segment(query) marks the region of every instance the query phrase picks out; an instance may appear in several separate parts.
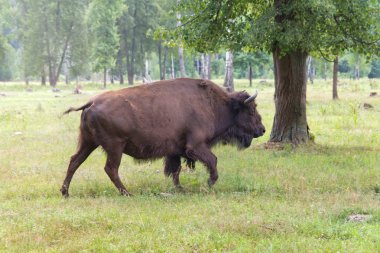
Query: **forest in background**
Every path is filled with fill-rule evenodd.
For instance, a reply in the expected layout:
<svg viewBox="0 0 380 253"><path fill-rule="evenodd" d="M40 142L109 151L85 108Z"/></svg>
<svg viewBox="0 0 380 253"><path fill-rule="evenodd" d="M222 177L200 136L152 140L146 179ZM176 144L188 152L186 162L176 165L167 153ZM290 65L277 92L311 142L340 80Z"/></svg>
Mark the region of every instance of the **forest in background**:
<svg viewBox="0 0 380 253"><path fill-rule="evenodd" d="M113 82L133 84L136 80L148 82L152 80L167 79L184 76L207 78L224 78L226 62L226 50L200 53L190 48L183 48L179 40L162 40L160 34L160 28L173 29L183 24L178 22L180 13L176 12L177 0L90 0L57 0L53 1L43 0L39 1L27 0L0 0L0 70L0 81L37 81L44 85L56 86L58 81L69 83L74 81ZM259 51L255 52L233 51L233 74L235 78L248 78L273 79L273 61L270 53ZM374 58L369 61L359 53L346 51L340 55L338 72L341 77L357 79L365 77L380 78L380 59ZM327 59L311 55L308 60L308 76L311 81L315 78L332 78L333 63Z"/></svg>

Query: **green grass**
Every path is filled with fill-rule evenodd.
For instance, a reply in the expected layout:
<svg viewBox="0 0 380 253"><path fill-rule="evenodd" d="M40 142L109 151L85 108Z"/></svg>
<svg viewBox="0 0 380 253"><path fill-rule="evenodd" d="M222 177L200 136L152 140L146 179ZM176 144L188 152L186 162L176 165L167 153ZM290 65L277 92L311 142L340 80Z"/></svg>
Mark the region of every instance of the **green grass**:
<svg viewBox="0 0 380 253"><path fill-rule="evenodd" d="M61 113L69 107L81 105L93 95L100 92L99 85L87 84L84 88L85 94L77 95L72 94L73 86L61 86L60 98L47 87L32 85L33 92L26 92L22 84L0 84L0 91L7 95L0 98L0 252L380 252L380 97L369 98L370 90L379 92L380 80L370 82L366 80L357 81L343 80L344 85L339 87L340 101L331 101L330 83L320 80L308 87L308 122L317 144L295 149L288 147L282 150L265 150L261 144L268 141L274 113L273 87L260 85L256 79L253 88L249 88L246 80L236 80L237 89L245 89L251 93L258 89L258 108L268 132L245 151L237 151L235 147L219 146L213 150L218 157L219 180L213 189L209 189L206 182L209 175L199 163L195 172L185 171L180 175L185 191L180 193L173 187L170 179L164 177L161 160L149 163L136 164L130 157L124 156L120 170L121 177L134 197L128 198L120 196L103 170L105 157L102 151L96 150L78 170L73 179L69 199L62 199L59 190L65 175L70 156L75 153L80 113L74 113L60 118ZM350 214L368 214L372 218L360 223L347 221ZM359 106L364 103L370 103L375 108L367 111ZM117 89L120 85L114 85L109 89Z"/></svg>

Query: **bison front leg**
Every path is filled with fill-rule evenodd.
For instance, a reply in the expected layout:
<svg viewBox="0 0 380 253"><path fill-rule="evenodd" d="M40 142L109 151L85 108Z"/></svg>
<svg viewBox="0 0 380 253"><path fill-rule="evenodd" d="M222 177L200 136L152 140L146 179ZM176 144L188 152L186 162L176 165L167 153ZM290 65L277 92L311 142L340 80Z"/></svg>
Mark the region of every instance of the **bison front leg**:
<svg viewBox="0 0 380 253"><path fill-rule="evenodd" d="M123 148L122 146L116 147L116 145L109 149L105 149L105 150L107 154L107 159L105 167L105 171L113 183L119 191L121 195L128 196L133 195L129 193L121 181L119 176L118 171L120 165L121 159L123 152Z"/></svg>
<svg viewBox="0 0 380 253"><path fill-rule="evenodd" d="M186 150L186 155L190 158L194 160L194 161L199 160L206 166L210 174L210 176L208 180L208 184L210 187L214 185L218 178L218 173L216 165L217 165L217 158L206 145L201 145L201 146L194 148L188 147Z"/></svg>
<svg viewBox="0 0 380 253"><path fill-rule="evenodd" d="M165 157L165 163L164 172L166 176L172 176L174 186L178 188L182 188L182 186L180 184L179 177L181 169L181 165L180 156L175 156L177 155L173 156L169 156Z"/></svg>

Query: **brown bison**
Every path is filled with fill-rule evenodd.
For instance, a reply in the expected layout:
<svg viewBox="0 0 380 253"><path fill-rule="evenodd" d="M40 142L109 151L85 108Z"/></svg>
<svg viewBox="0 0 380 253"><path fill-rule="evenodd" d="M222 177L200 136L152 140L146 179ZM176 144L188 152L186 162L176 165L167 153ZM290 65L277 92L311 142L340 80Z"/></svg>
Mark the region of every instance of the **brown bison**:
<svg viewBox="0 0 380 253"><path fill-rule="evenodd" d="M218 180L217 159L210 149L215 144L220 142L237 144L242 149L250 146L252 139L263 135L265 130L255 104L254 100L258 93L251 97L245 92L228 93L211 81L182 78L173 80L161 81L146 85L106 92L95 97L84 105L78 108L71 108L64 113L82 110L80 128L78 151L71 157L66 176L61 189L62 195L67 197L70 183L75 171L98 146L102 147L107 155L105 170L111 180L122 195L130 195L118 176L118 170L123 153L142 160L165 157L165 175L172 176L174 185L180 187L179 176L181 168L181 157L185 158L188 164L192 165L198 160L205 164L210 174L208 181L210 187Z"/></svg>

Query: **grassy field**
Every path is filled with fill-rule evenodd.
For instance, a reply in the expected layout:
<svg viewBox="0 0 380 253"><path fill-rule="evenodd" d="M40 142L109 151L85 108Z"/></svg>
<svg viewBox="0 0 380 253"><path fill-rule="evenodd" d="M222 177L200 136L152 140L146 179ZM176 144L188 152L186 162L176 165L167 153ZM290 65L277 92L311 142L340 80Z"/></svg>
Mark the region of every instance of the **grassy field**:
<svg viewBox="0 0 380 253"><path fill-rule="evenodd" d="M74 113L60 118L61 113L69 107L80 105L93 95L102 92L99 85L84 85L84 94L76 95L72 94L73 86L60 85L61 93L54 93L47 87L32 85L33 92L27 92L22 84L0 84L0 142L0 252L380 252L380 97L368 97L371 91L380 91L380 80L374 81L364 80L358 81L342 80L339 89L340 101L331 101L330 82L320 81L308 86L308 122L316 144L296 149L287 146L282 150L269 150L260 145L268 141L274 113L273 88L255 81L254 88L249 88L246 80L237 80L237 90L246 89L251 93L258 88L258 108L268 132L244 152L228 146L215 147L214 152L218 156L219 180L213 189L209 189L206 182L208 177L206 170L198 163L195 172L185 171L180 175L184 192L174 190L170 179L164 177L161 160L149 163L136 164L130 157L124 156L120 170L121 177L134 197L129 198L120 196L103 170L105 156L101 150L96 150L79 169L73 179L69 199L63 199L59 190L65 175L70 156L75 152L80 113ZM366 220L361 222L350 221L350 215L365 215ZM374 109L363 109L363 103L370 103ZM117 89L120 85L114 85L109 89Z"/></svg>

